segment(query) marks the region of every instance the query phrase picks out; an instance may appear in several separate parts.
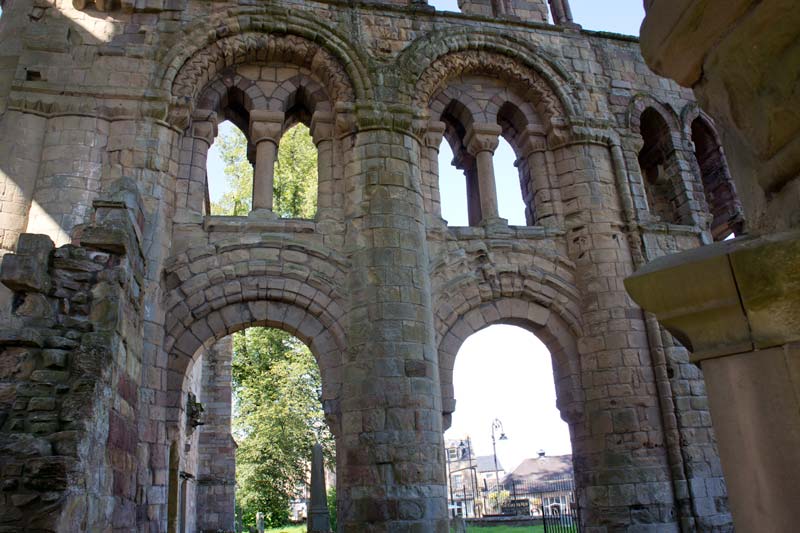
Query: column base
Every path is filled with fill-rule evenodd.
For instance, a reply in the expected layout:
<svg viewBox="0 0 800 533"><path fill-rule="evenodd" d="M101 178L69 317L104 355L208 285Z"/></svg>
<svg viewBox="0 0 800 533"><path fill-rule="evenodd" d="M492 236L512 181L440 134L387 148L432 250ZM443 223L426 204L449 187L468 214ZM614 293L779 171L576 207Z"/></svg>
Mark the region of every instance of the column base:
<svg viewBox="0 0 800 533"><path fill-rule="evenodd" d="M499 228L508 228L509 224L507 219L500 217L488 217L481 220L480 226L490 229Z"/></svg>
<svg viewBox="0 0 800 533"><path fill-rule="evenodd" d="M278 219L277 215L270 209L264 208L257 208L249 211L248 217L252 218L269 219Z"/></svg>

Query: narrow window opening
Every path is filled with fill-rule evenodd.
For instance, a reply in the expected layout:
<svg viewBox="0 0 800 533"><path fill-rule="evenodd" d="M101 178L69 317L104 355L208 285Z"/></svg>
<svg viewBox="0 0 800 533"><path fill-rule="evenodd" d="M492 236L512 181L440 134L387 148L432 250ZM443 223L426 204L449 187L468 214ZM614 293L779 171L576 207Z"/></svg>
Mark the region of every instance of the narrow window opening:
<svg viewBox="0 0 800 533"><path fill-rule="evenodd" d="M469 153L464 143L468 126L472 123L470 111L460 101L454 100L447 105L440 118L445 124L444 141L439 153L440 184L440 199L442 207L442 217L448 222L448 226L478 226L482 219L477 163L475 157Z"/></svg>
<svg viewBox="0 0 800 533"><path fill-rule="evenodd" d="M244 133L232 122L226 120L219 125L219 133L209 150L207 164L208 188L210 203L210 211L211 215L245 216L251 211L252 201L253 166L248 156L248 142Z"/></svg>
<svg viewBox="0 0 800 533"><path fill-rule="evenodd" d="M478 517L490 514L520 514L537 516L559 514L565 516L575 511L574 482L570 433L557 408L553 366L548 349L529 331L518 326L494 325L475 333L464 342L456 357L453 379L457 409L453 414L452 425L445 434L445 454L448 482L448 507L450 516Z"/></svg>
<svg viewBox="0 0 800 533"><path fill-rule="evenodd" d="M309 129L304 123L299 122L284 133L279 143L274 178L274 203L273 210L278 217L285 218L315 219L317 210L318 168L318 153ZM298 116L311 120L307 113Z"/></svg>
<svg viewBox="0 0 800 533"><path fill-rule="evenodd" d="M677 208L678 200L675 190L675 186L671 175L674 171L673 158L669 128L661 116L655 110L648 108L642 113L640 130L644 143L639 155L639 159L648 205L652 214L663 222L676 224L680 223Z"/></svg>
<svg viewBox="0 0 800 533"><path fill-rule="evenodd" d="M736 233L741 233L743 228L743 220L733 184L729 174L723 152L710 125L703 118L699 117L691 123L692 140L695 147L695 153L706 201L711 218L710 230L715 241L725 240Z"/></svg>
<svg viewBox="0 0 800 533"><path fill-rule="evenodd" d="M442 218L447 221L448 226L469 226L467 182L464 172L456 167L452 150L448 141L443 139L440 146L438 159L441 214Z"/></svg>
<svg viewBox="0 0 800 533"><path fill-rule="evenodd" d="M508 220L509 225L525 226L527 224L525 212L525 207L520 186L519 170L515 167L517 158L512 146L501 136L494 154L494 167L497 192L499 216Z"/></svg>

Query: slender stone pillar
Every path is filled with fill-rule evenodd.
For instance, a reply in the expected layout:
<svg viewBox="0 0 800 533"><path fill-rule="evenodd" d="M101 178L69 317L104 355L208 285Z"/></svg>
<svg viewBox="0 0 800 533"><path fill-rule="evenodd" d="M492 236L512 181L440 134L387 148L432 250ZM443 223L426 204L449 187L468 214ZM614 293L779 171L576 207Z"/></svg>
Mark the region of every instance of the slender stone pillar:
<svg viewBox="0 0 800 533"><path fill-rule="evenodd" d="M334 115L328 112L316 111L312 117L310 131L318 153L318 186L317 219L329 218L334 201L334 177L333 173Z"/></svg>
<svg viewBox="0 0 800 533"><path fill-rule="evenodd" d="M251 141L256 147L256 162L253 179L253 198L251 214L262 216L274 216L273 209L273 196L274 166L277 155L278 143L282 132L285 114L281 112L254 110L250 116L250 127Z"/></svg>
<svg viewBox="0 0 800 533"><path fill-rule="evenodd" d="M191 127L182 140L181 153L181 163L178 179L178 196L176 202L176 218L180 221L192 221L192 216L196 217L208 213L206 203L208 151L218 133L217 126L217 116L215 112L207 110L196 110L193 115Z"/></svg>
<svg viewBox="0 0 800 533"><path fill-rule="evenodd" d="M467 133L464 142L470 154L476 158L481 212L481 223L486 223L499 219L496 186L493 162L493 154L499 143L499 136L502 131L500 125L485 123L473 123Z"/></svg>
<svg viewBox="0 0 800 533"><path fill-rule="evenodd" d="M560 227L563 222L563 217L560 211L560 192L550 184L549 165L547 159L547 144L546 133L541 126L529 126L520 136L520 143L530 179L529 185L532 189L529 194L531 205L527 207L532 211L532 224L552 227Z"/></svg>
<svg viewBox="0 0 800 533"><path fill-rule="evenodd" d="M424 137L424 142L427 155L427 165L423 170L422 175L425 213L441 219L441 208L439 178L439 167L438 160L440 148L446 125L442 121L430 121Z"/></svg>
<svg viewBox="0 0 800 533"><path fill-rule="evenodd" d="M551 12L554 24L572 28L580 28L580 25L576 24L574 21L570 5L569 4L569 0L549 0Z"/></svg>
<svg viewBox="0 0 800 533"><path fill-rule="evenodd" d="M625 286L636 301L651 313L692 352L692 361L702 366L707 387L711 413L737 530L787 532L796 530L796 488L800 473L800 313L800 270L785 265L800 265L800 231L758 238L745 237L658 259L646 265L625 281Z"/></svg>
<svg viewBox="0 0 800 533"><path fill-rule="evenodd" d="M561 25L566 19L563 6L561 0L549 0L550 8L553 21L556 25Z"/></svg>

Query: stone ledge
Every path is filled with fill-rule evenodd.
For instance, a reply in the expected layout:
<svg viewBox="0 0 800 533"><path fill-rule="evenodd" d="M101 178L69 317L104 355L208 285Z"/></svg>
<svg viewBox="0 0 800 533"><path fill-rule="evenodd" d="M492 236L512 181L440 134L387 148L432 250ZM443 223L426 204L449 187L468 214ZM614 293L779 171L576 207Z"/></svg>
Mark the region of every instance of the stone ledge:
<svg viewBox="0 0 800 533"><path fill-rule="evenodd" d="M778 346L800 340L800 231L760 237L743 237L656 259L625 280L626 290L647 311L654 313L660 322L681 342L693 352L692 362Z"/></svg>
<svg viewBox="0 0 800 533"><path fill-rule="evenodd" d="M270 218L254 216L223 216L211 215L205 217L203 222L204 230L212 232L229 232L240 233L244 232L297 233L313 233L317 230L315 220Z"/></svg>

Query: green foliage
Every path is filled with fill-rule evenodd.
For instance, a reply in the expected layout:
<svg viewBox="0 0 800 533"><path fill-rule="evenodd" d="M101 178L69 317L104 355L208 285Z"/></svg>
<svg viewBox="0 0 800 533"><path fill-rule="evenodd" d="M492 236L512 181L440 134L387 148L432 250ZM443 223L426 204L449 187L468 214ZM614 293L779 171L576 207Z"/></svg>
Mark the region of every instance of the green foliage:
<svg viewBox="0 0 800 533"><path fill-rule="evenodd" d="M308 127L302 124L298 124L285 132L279 144L277 160L275 166L274 191L274 211L280 218L296 218L313 219L316 213L317 205L317 187L318 179L317 168L318 164L317 150L313 143Z"/></svg>
<svg viewBox="0 0 800 533"><path fill-rule="evenodd" d="M510 494L508 490L500 490L499 494L495 491L491 492L488 497L488 504L490 508L494 510L494 512L499 512L502 505L508 501Z"/></svg>
<svg viewBox="0 0 800 533"><path fill-rule="evenodd" d="M228 188L219 201L211 203L211 214L216 215L242 216L248 214L251 209L252 199L253 168L247 158L247 141L243 133L238 128L231 128L231 133L220 133L216 141L219 145L221 157L224 163L224 171Z"/></svg>
<svg viewBox="0 0 800 533"><path fill-rule="evenodd" d="M336 532L338 519L337 518L337 496L335 487L331 487L328 491L327 496L327 502L329 514L331 531Z"/></svg>
<svg viewBox="0 0 800 533"><path fill-rule="evenodd" d="M324 421L320 399L321 381L316 361L306 346L296 338L281 330L255 327L234 335L234 355L232 367L232 378L235 401L234 434L239 444L237 452L237 501L244 524L255 524L255 515L259 510L265 514L265 523L271 527L287 524L290 497L307 483L311 453L314 442L322 442L328 461L333 460L333 440Z"/></svg>
<svg viewBox="0 0 800 533"><path fill-rule="evenodd" d="M273 211L281 218L296 218L313 219L316 213L317 203L317 150L313 143L308 127L299 123L284 133L279 144L277 158L274 169ZM228 188L219 201L211 204L211 214L218 215L240 216L247 215L251 209L252 201L253 168L247 158L247 139L237 128L231 128L231 133L221 133L217 139L224 164L224 171Z"/></svg>

